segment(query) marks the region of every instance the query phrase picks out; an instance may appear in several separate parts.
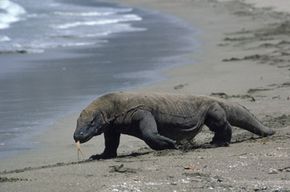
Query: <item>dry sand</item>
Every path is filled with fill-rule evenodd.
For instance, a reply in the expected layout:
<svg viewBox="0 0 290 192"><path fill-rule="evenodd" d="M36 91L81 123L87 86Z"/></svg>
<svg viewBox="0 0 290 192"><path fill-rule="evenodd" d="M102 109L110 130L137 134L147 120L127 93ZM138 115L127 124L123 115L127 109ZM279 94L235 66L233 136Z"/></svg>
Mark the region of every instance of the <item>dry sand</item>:
<svg viewBox="0 0 290 192"><path fill-rule="evenodd" d="M252 4L256 7L263 8L268 8L272 9L276 11L285 12L290 12L290 1L284 0L245 0L246 3Z"/></svg>
<svg viewBox="0 0 290 192"><path fill-rule="evenodd" d="M156 91L211 95L238 102L246 106L266 124L276 130L277 134L271 137L260 139L247 132L238 129L234 130L233 142L230 147L206 149L201 146L211 139L212 135L206 128L196 139L197 149L185 152L176 150L157 152L150 150L142 141L129 137L122 137L119 151L120 157L115 159L90 162L77 163L77 153L72 141L72 134L74 130L77 113L62 120L44 134L35 138L41 145L40 150L34 150L17 158L1 161L0 170L0 191L115 191L143 191L239 191L290 191L290 60L290 17L287 12L277 13L272 10L253 7L238 1L186 0L175 1L171 0L119 0L122 4L158 11L176 16L182 19L189 24L200 29L199 36L202 40L199 53L185 55L193 61L187 65L165 71L168 79L144 89L148 91ZM103 151L103 137L97 137L82 146L86 156ZM256 5L261 5L259 1L255 1Z"/></svg>

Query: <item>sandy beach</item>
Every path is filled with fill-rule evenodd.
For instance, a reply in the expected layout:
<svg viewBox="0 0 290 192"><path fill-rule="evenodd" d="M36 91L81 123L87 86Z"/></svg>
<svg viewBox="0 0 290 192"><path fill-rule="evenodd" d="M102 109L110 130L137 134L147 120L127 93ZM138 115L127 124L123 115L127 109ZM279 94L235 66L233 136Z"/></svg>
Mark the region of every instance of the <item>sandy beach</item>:
<svg viewBox="0 0 290 192"><path fill-rule="evenodd" d="M115 159L95 161L85 161L90 155L102 152L104 147L103 137L99 136L82 145L84 155L79 162L72 136L74 131L78 112L60 120L42 134L34 137L35 143L39 143L39 147L11 159L1 160L0 169L0 191L25 191L29 192L38 191L83 191L122 192L177 191L290 191L290 49L290 6L287 7L287 0L273 1L251 0L241 1L219 0L185 0L179 1L169 0L165 1L159 0L117 0L120 4L170 15L181 19L188 25L199 29L198 36L201 40L198 51L184 56L188 64L162 71L167 79L155 84L135 89L134 91L152 91L213 96L240 103L245 106L260 119L263 123L276 131L276 135L265 138L260 138L240 129L234 129L232 143L229 147L213 148L205 148L204 145L212 139L212 133L205 127L195 140L196 144L195 149L183 151L176 150L154 151L148 148L143 141L127 136L122 136L118 153L119 157Z"/></svg>

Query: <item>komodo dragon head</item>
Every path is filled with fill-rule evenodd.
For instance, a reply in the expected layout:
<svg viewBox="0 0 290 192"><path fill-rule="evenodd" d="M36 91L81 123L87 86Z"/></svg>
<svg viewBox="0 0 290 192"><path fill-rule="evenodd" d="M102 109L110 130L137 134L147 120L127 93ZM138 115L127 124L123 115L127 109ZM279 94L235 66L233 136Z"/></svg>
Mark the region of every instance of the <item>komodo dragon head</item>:
<svg viewBox="0 0 290 192"><path fill-rule="evenodd" d="M101 111L94 111L86 110L86 109L82 111L77 121L77 124L76 129L73 136L75 141L78 142L83 143L88 141L93 137L102 134L104 129L107 124Z"/></svg>

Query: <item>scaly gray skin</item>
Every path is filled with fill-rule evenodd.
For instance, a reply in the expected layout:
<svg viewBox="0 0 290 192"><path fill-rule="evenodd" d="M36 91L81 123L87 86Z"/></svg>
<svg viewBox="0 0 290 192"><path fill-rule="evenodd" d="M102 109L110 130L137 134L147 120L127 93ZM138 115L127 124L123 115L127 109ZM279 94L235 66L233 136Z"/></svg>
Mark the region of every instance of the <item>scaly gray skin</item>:
<svg viewBox="0 0 290 192"><path fill-rule="evenodd" d="M217 146L228 146L230 142L232 134L232 130L231 125L239 127L261 136L266 136L273 135L274 131L260 123L255 116L250 113L247 109L240 105L209 97L185 95L145 93L112 93L100 97L94 101L86 108L81 113L77 121L77 126L74 135L74 140L82 143L86 142L95 136L104 133L105 141L105 149L103 153L99 155L94 155L89 159L107 159L116 157L121 133L130 135L141 139L154 150L175 149L178 141L185 138L190 139L194 138L205 124L209 129L215 133L213 138L211 144Z"/></svg>

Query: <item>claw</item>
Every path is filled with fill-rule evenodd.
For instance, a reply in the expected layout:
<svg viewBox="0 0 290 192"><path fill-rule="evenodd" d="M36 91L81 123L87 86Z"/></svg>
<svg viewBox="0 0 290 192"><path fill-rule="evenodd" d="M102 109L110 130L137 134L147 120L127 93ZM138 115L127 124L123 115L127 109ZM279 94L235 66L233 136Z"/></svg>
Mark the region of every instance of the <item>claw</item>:
<svg viewBox="0 0 290 192"><path fill-rule="evenodd" d="M102 159L102 155L96 154L97 155L93 155L88 159L91 161L98 160Z"/></svg>

